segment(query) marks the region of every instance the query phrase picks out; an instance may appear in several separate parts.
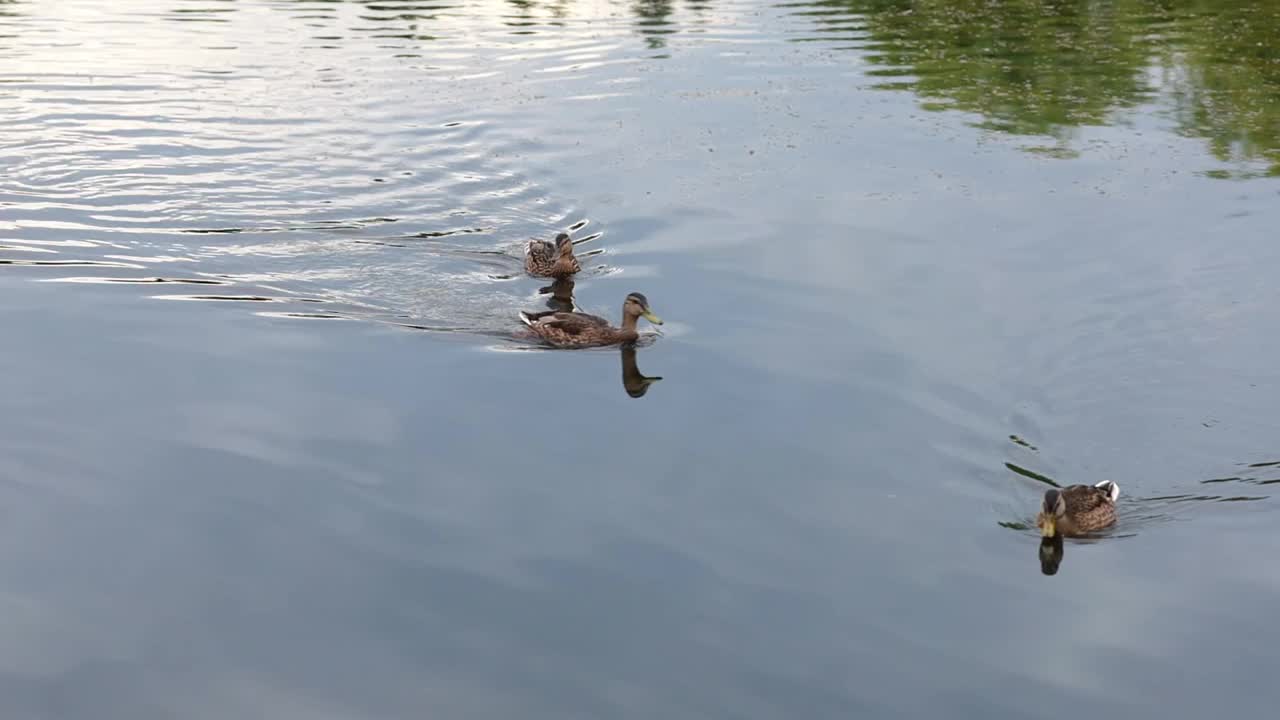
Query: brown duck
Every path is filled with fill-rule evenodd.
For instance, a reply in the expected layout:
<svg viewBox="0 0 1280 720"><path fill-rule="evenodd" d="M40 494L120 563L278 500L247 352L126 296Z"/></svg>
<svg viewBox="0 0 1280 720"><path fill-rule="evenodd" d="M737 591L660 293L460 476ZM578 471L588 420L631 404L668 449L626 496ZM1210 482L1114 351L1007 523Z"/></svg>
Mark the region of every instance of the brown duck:
<svg viewBox="0 0 1280 720"><path fill-rule="evenodd" d="M532 240L526 245L525 262L526 271L533 276L559 278L568 277L580 271L580 265L573 252L573 243L568 233L560 233L556 238L554 243L540 240Z"/></svg>
<svg viewBox="0 0 1280 720"><path fill-rule="evenodd" d="M643 317L656 326L664 322L650 310L648 302L643 294L634 292L625 297L622 313L623 319L621 328L611 326L605 318L578 312L550 311L536 313L520 312L520 318L532 332L551 345L564 348L574 348L622 344L636 341L638 334L636 327L638 319Z"/></svg>
<svg viewBox="0 0 1280 720"><path fill-rule="evenodd" d="M1047 490L1044 496L1041 510L1036 519L1037 526L1041 529L1042 537L1066 536L1071 537L1090 533L1112 525L1115 521L1115 504L1119 496L1119 487L1114 481L1104 481L1092 486L1075 485Z"/></svg>

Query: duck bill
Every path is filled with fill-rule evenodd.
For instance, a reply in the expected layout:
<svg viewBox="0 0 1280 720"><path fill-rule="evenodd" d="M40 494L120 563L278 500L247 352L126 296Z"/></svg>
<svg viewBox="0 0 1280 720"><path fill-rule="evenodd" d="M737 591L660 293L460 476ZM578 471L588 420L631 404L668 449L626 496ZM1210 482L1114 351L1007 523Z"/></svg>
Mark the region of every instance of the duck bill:
<svg viewBox="0 0 1280 720"><path fill-rule="evenodd" d="M642 315L646 320L655 325L662 325L663 323L662 319L657 316L649 310L645 310Z"/></svg>
<svg viewBox="0 0 1280 720"><path fill-rule="evenodd" d="M1052 515L1047 517L1043 518L1040 525L1042 537L1048 538L1055 536L1056 532L1056 520Z"/></svg>

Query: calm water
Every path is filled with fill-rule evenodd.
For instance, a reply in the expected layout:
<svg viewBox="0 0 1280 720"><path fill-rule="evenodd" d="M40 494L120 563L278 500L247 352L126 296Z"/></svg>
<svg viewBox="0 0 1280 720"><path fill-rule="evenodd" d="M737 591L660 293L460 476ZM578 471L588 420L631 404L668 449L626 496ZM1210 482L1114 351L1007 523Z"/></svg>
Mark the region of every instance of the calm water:
<svg viewBox="0 0 1280 720"><path fill-rule="evenodd" d="M1280 5L1266 0L687 2L0 0L0 701L5 720L532 718L1189 717L1274 714L1280 592L1280 394L1275 310L1280 299ZM574 289L579 306L616 318L627 291L643 291L668 323L636 352L543 352L514 337L518 310L543 308L549 296L519 269L522 242L571 228L588 262ZM1124 508L1112 533L1063 546L1056 575L1045 576L1031 520L1044 484L1118 480Z"/></svg>

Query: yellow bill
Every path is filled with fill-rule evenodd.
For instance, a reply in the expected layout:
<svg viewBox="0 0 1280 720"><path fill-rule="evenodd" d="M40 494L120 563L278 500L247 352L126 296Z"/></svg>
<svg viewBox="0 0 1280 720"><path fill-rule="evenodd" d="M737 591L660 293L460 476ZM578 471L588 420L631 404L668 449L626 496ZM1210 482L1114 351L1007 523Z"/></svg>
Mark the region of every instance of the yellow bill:
<svg viewBox="0 0 1280 720"><path fill-rule="evenodd" d="M1056 524L1054 516L1046 516L1041 521L1041 527L1042 537L1054 537L1056 530Z"/></svg>

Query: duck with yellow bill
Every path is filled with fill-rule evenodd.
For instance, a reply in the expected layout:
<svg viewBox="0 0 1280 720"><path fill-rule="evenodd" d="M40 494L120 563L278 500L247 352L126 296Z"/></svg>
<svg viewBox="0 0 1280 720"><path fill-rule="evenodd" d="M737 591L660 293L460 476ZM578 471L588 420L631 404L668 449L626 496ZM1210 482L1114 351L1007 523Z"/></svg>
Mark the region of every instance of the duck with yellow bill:
<svg viewBox="0 0 1280 720"><path fill-rule="evenodd" d="M1107 480L1091 486L1079 484L1046 490L1036 522L1043 538L1059 536L1074 537L1097 531L1112 525L1116 519L1115 508L1120 492L1117 483Z"/></svg>
<svg viewBox="0 0 1280 720"><path fill-rule="evenodd" d="M642 293L634 292L627 295L623 306L621 327L614 327L604 318L580 312L548 311L535 313L521 312L519 318L536 335L551 345L563 348L576 348L624 344L633 342L638 338L637 323L639 318L644 318L654 325L660 325L664 322L651 311L647 298Z"/></svg>

